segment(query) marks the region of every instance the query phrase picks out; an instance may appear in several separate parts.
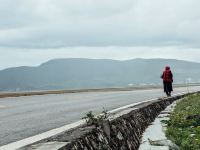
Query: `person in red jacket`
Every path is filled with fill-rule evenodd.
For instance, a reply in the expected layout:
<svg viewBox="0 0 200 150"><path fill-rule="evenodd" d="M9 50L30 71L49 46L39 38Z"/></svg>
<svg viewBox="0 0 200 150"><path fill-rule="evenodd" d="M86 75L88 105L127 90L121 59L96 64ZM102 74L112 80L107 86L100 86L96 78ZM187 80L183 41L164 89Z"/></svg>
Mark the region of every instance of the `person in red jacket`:
<svg viewBox="0 0 200 150"><path fill-rule="evenodd" d="M173 80L173 75L171 71L169 66L166 66L164 72L163 70L163 75L162 73L161 77L163 80L164 92L165 92L167 96L171 96L171 93L173 90L172 84Z"/></svg>

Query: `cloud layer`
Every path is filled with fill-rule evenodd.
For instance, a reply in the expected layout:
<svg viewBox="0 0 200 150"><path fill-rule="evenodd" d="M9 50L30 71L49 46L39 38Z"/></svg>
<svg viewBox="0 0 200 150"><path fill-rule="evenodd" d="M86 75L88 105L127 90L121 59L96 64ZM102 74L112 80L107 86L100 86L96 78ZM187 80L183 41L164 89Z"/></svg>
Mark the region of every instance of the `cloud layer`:
<svg viewBox="0 0 200 150"><path fill-rule="evenodd" d="M92 0L41 0L0 0L0 17L1 21L0 26L0 44L5 47L42 48L52 48L74 46L138 46L183 45L191 47L199 47L199 41L200 35L198 31L200 24L200 8L199 10L200 0L161 0L153 0L149 1L145 0Z"/></svg>
<svg viewBox="0 0 200 150"><path fill-rule="evenodd" d="M30 50L22 49L8 49L0 50L0 70L8 67L25 66L37 66L51 59L64 58L84 58L103 59L107 59L124 60L138 58L160 58L175 59L179 59L191 61L200 62L199 55L200 57L200 50L195 48L173 47L154 47L148 48L150 47L122 47L110 46L112 47L106 46L108 47L74 47L51 49L28 49Z"/></svg>
<svg viewBox="0 0 200 150"><path fill-rule="evenodd" d="M138 57L147 58L153 58L157 57L182 59L196 61L200 61L200 35L199 31L200 23L200 1L198 0L133 0L13 0L0 0L0 69L13 66L26 65L36 65L50 59L62 57L108 58L115 59L129 59Z"/></svg>

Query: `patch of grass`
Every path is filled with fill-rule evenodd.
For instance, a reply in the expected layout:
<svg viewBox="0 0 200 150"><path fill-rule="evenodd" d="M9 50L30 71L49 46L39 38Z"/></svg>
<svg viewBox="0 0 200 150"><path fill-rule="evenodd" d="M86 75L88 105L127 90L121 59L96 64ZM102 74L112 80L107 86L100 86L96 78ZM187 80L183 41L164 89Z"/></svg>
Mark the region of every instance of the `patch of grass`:
<svg viewBox="0 0 200 150"><path fill-rule="evenodd" d="M167 123L168 125L166 133L167 137L180 147L181 150L200 150L200 94L194 94L196 95L191 95L185 98L177 104L174 111L170 117L170 119Z"/></svg>

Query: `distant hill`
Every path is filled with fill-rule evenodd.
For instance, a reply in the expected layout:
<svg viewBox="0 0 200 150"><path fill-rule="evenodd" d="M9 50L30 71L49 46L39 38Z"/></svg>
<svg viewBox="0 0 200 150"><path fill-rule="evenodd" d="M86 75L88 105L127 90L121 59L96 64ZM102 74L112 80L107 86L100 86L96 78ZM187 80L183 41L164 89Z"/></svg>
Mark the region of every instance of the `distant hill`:
<svg viewBox="0 0 200 150"><path fill-rule="evenodd" d="M193 82L200 82L200 63L189 62L185 61L169 59L137 59L122 61L103 59L83 59L75 58L73 59L57 59L46 62L37 67L22 67L10 68L0 71L0 91L13 91L36 90L69 89L88 88L120 87L127 86L130 84L136 85L143 84L160 84L161 82L160 76L165 65L170 65L174 74L174 81L177 83L184 83L187 78L191 78Z"/></svg>

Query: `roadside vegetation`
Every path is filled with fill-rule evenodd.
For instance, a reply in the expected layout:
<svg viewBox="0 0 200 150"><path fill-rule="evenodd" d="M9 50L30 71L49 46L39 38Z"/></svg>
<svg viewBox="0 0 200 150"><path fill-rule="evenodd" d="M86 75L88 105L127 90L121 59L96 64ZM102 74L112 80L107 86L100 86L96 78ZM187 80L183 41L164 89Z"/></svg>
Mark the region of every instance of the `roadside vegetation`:
<svg viewBox="0 0 200 150"><path fill-rule="evenodd" d="M106 111L104 107L103 110L101 114L97 115L96 115L91 111L88 112L85 117L81 118L84 119L85 119L88 126L89 125L95 125L96 127L100 126L100 125L103 121L107 120L110 114L107 112L107 109Z"/></svg>
<svg viewBox="0 0 200 150"><path fill-rule="evenodd" d="M167 129L166 134L168 138L180 147L180 150L200 150L200 94L194 94L196 95L191 95L185 98L177 104L174 110L174 111L170 117L170 119L167 123Z"/></svg>

